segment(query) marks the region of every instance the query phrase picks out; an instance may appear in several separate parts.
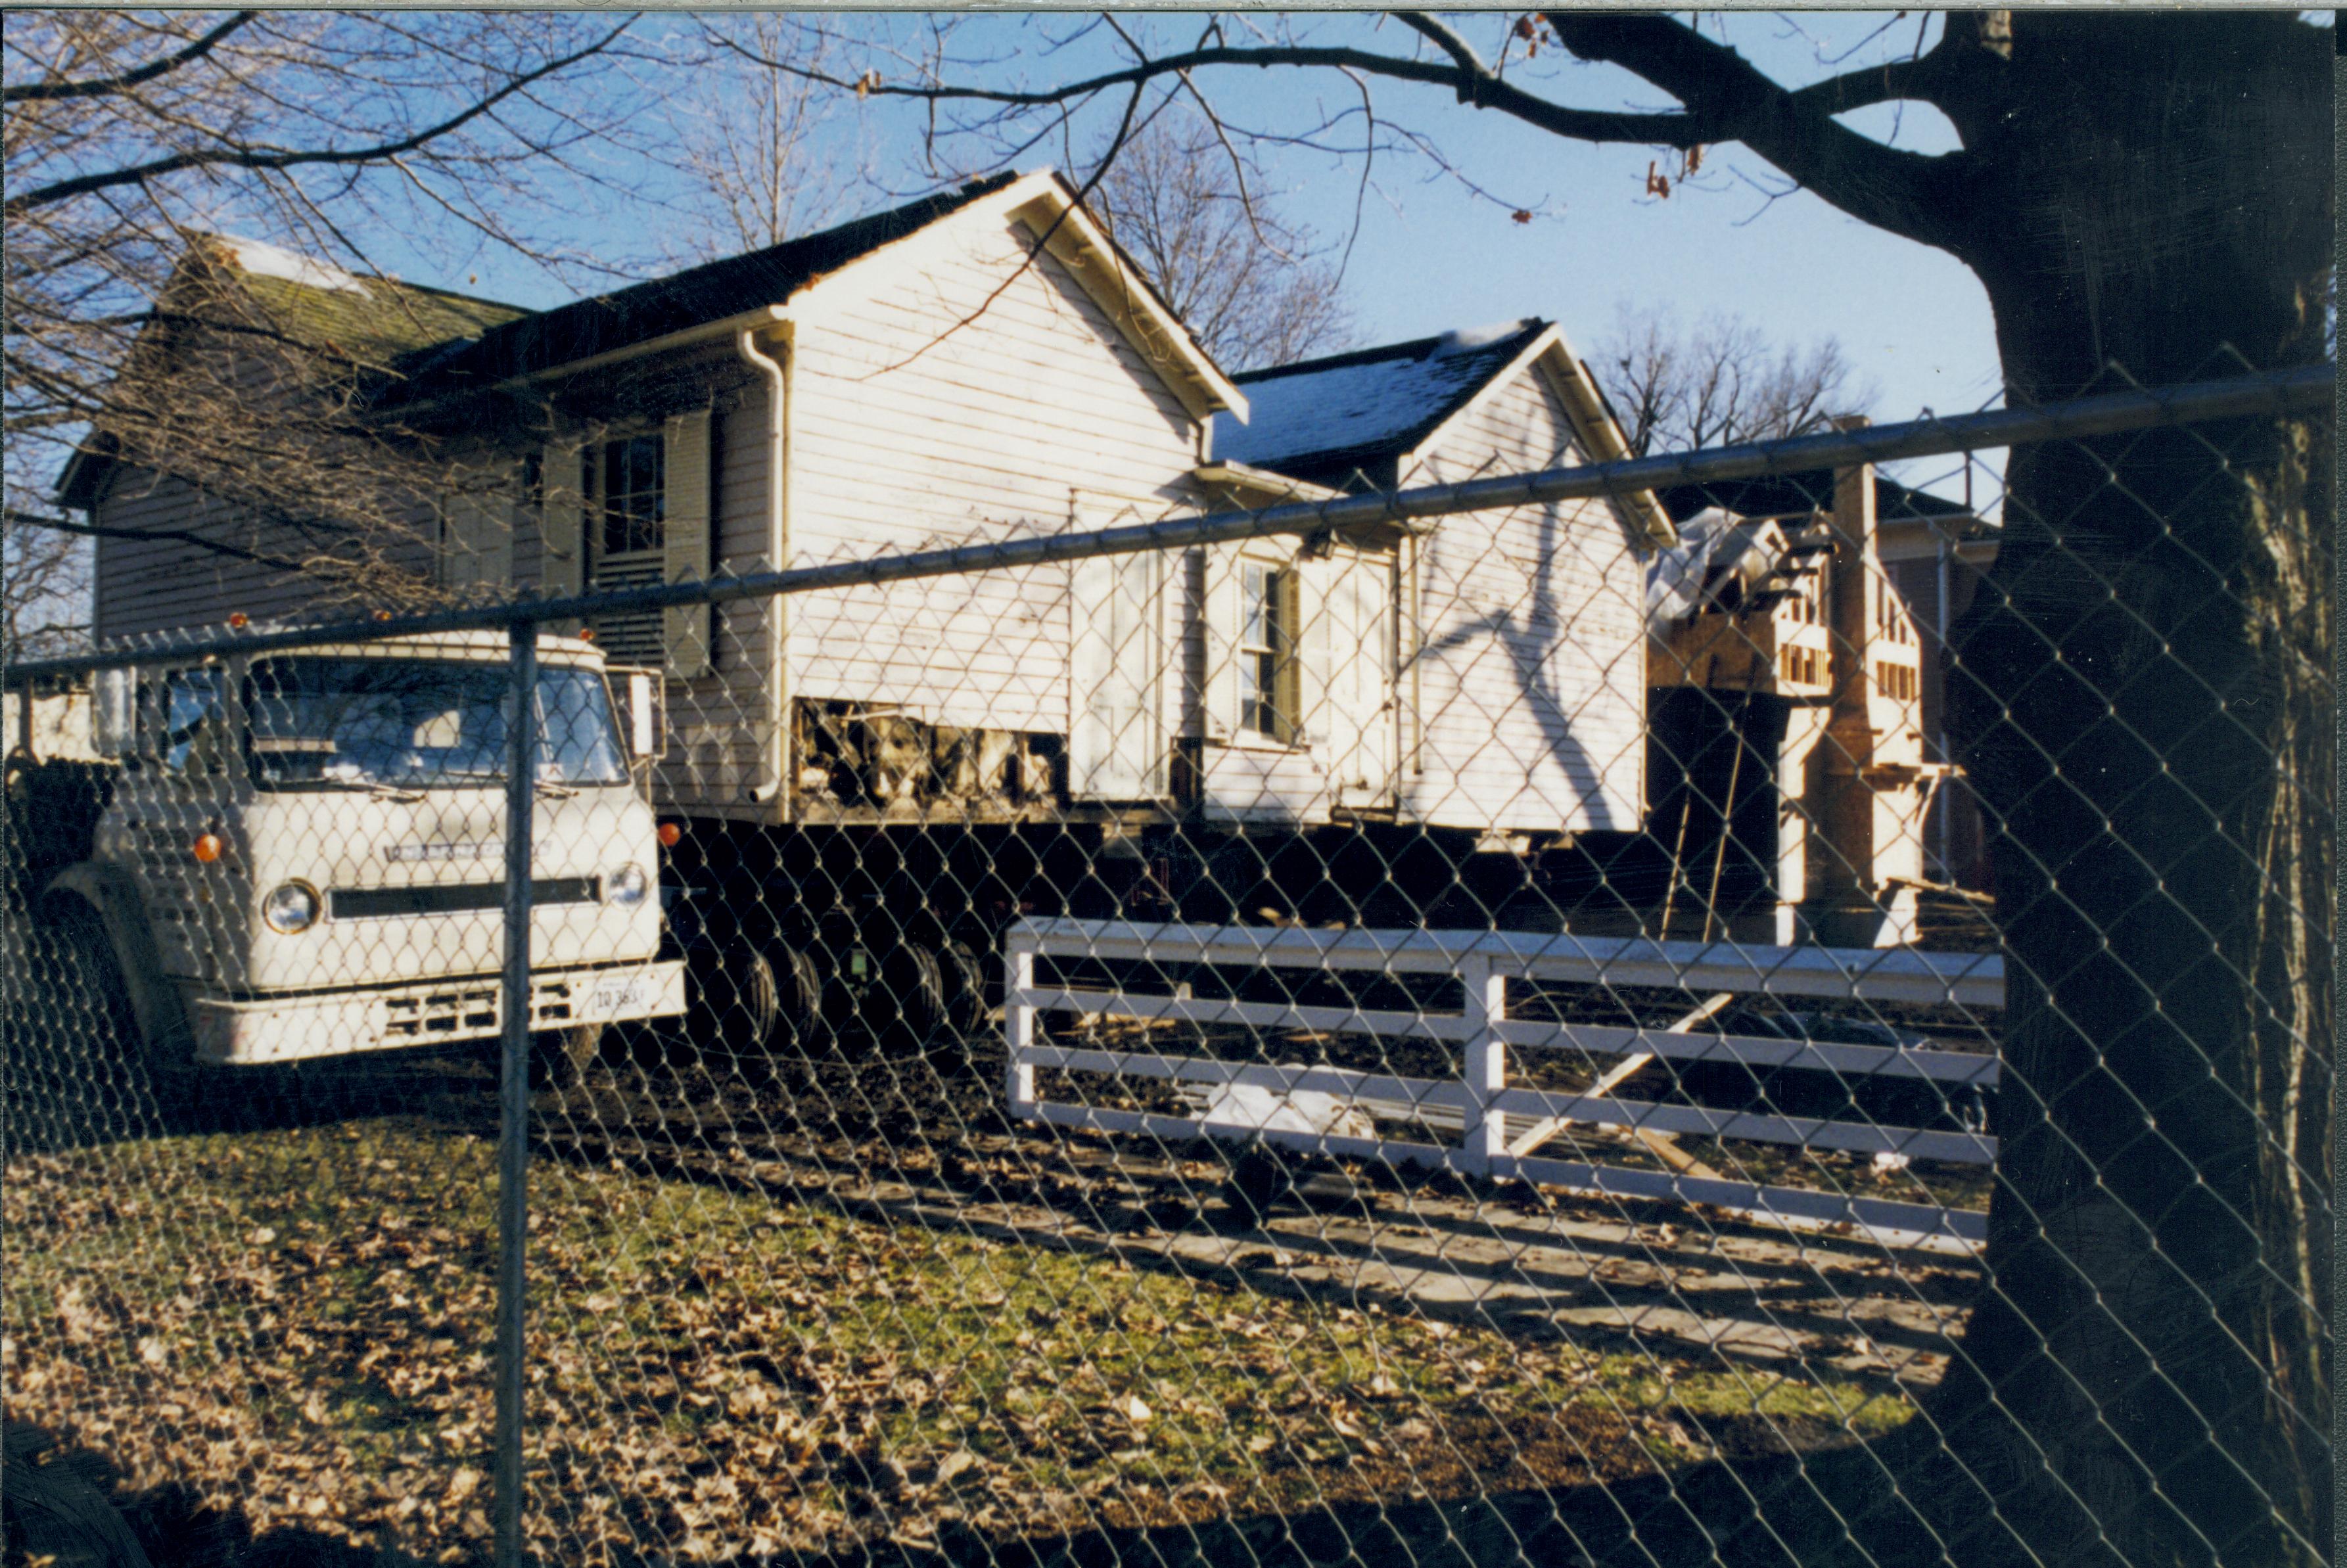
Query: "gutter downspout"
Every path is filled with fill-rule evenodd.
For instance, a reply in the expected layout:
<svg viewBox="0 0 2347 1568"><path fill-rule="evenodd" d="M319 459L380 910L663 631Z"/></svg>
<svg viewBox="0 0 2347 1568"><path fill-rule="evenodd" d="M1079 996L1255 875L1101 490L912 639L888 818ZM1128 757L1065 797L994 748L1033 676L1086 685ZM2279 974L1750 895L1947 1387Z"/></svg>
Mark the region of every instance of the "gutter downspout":
<svg viewBox="0 0 2347 1568"><path fill-rule="evenodd" d="M738 356L765 375L768 384L767 417L766 557L774 570L787 569L789 544L786 515L787 402L784 364L757 348L757 326L743 327L735 336ZM752 791L752 799L761 804L776 804L779 812L786 813L790 754L787 642L789 620L787 597L777 595L766 601L767 666L768 779ZM782 351L786 359L789 352L786 340Z"/></svg>

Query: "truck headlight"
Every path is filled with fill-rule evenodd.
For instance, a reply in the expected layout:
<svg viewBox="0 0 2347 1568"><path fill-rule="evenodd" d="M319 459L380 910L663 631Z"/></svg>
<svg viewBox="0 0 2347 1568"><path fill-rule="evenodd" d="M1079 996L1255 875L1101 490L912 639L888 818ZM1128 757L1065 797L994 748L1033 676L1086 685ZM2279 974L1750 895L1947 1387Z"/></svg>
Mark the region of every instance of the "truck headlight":
<svg viewBox="0 0 2347 1568"><path fill-rule="evenodd" d="M623 907L632 907L643 901L651 890L651 880L640 866L630 864L610 874L606 880L606 897L608 902Z"/></svg>
<svg viewBox="0 0 2347 1568"><path fill-rule="evenodd" d="M282 934L299 934L316 923L321 908L321 900L317 890L307 883L296 880L281 886L269 894L262 906L263 919L272 929Z"/></svg>

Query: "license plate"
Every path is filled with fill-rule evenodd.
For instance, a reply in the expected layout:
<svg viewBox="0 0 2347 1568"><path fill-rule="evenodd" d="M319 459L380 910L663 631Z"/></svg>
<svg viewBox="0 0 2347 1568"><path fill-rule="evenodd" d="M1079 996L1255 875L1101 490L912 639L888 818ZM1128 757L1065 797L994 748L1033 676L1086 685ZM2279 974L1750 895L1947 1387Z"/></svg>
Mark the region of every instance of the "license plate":
<svg viewBox="0 0 2347 1568"><path fill-rule="evenodd" d="M658 1001L658 987L651 979L644 978L615 978L598 980L589 993L587 1010L590 1016L610 1016L622 1012L644 1010Z"/></svg>

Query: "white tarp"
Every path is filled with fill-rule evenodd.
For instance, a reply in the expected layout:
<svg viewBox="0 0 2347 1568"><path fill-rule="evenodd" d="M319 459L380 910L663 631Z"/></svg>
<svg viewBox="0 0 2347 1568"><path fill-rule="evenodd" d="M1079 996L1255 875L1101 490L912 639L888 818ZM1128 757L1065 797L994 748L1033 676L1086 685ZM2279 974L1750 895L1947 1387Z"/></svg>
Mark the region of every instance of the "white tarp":
<svg viewBox="0 0 2347 1568"><path fill-rule="evenodd" d="M1645 610L1650 631L1691 616L1732 577L1748 592L1778 566L1783 546L1782 531L1768 518L1750 521L1714 506L1678 524L1680 544L1657 552L1647 571Z"/></svg>
<svg viewBox="0 0 2347 1568"><path fill-rule="evenodd" d="M1377 1136L1371 1117L1337 1096L1313 1091L1279 1091L1254 1084L1230 1083L1217 1086L1207 1099L1204 1119L1252 1131L1298 1132L1312 1135L1370 1138Z"/></svg>

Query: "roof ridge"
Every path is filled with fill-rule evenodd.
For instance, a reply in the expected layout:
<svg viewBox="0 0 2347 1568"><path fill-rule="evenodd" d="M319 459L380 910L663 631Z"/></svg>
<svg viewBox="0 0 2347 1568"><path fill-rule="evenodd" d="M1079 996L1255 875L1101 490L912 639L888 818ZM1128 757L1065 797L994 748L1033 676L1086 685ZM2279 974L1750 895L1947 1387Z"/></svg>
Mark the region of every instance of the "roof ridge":
<svg viewBox="0 0 2347 1568"><path fill-rule="evenodd" d="M249 236L220 231L195 231L190 250L211 261L221 262L244 278L261 278L313 291L336 292L333 284L253 267L248 247L272 251L294 262L329 272L363 285L383 284L389 288L524 313L533 313L530 307L487 296L467 293L444 285L416 282L387 272L355 271L333 260ZM202 249L204 241L213 242L210 250ZM213 252L226 251L224 258Z"/></svg>
<svg viewBox="0 0 2347 1568"><path fill-rule="evenodd" d="M1246 383L1357 366L1395 359L1421 359L1460 335L1461 328L1428 336L1235 374L1233 382ZM1471 347L1467 352L1527 339L1553 324L1542 317L1519 318L1512 332Z"/></svg>
<svg viewBox="0 0 2347 1568"><path fill-rule="evenodd" d="M658 335L671 316L680 322L697 315L690 301L699 293L736 286L733 280L768 275L786 294L1022 179L1016 171L1007 170L770 245L712 260L538 311L488 328L463 352L431 357L435 374L497 379L537 360L550 366Z"/></svg>
<svg viewBox="0 0 2347 1568"><path fill-rule="evenodd" d="M1013 171L967 181L952 190L938 190L897 206L859 215L826 228L644 279L597 294L587 295L554 307L543 313L612 300L635 291L676 286L697 275L742 265L804 247L811 249L848 231L867 225L878 227L946 200L968 200L1004 188L1020 177Z"/></svg>

